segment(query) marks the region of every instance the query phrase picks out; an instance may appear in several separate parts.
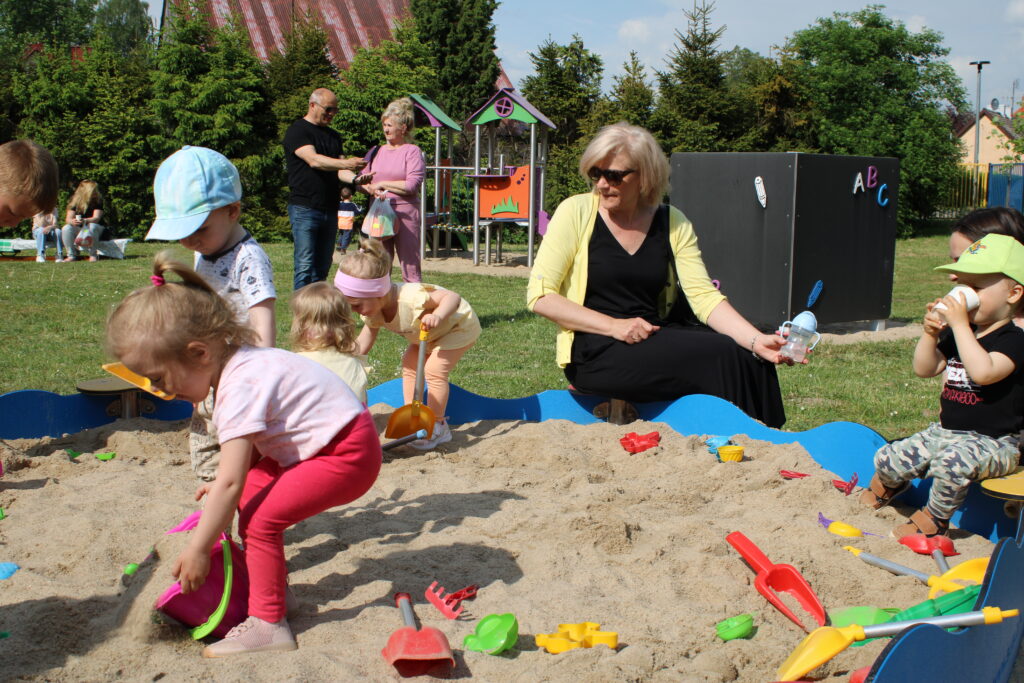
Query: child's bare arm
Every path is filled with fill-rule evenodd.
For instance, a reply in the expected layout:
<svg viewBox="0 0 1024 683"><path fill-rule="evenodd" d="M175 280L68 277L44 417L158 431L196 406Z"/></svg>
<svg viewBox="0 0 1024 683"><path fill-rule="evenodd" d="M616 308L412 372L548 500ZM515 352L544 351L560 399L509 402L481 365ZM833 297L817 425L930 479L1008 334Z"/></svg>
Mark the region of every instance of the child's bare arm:
<svg viewBox="0 0 1024 683"><path fill-rule="evenodd" d="M988 385L999 381L1010 375L1015 369L1015 364L1008 356L999 352L988 352L981 345L970 328L955 327L953 331L959 355L965 369L972 381L979 385Z"/></svg>
<svg viewBox="0 0 1024 683"><path fill-rule="evenodd" d="M938 336L945 323L933 309L940 299L936 300L926 305L926 314L923 320L923 332L915 348L913 359L913 370L918 377L934 377L944 370L946 363L945 356L937 350Z"/></svg>
<svg viewBox="0 0 1024 683"><path fill-rule="evenodd" d="M257 335L257 346L270 348L275 346L276 338L275 299L266 299L249 308L249 317L250 325L255 331Z"/></svg>
<svg viewBox="0 0 1024 683"><path fill-rule="evenodd" d="M368 325L364 324L355 342L356 346L355 355L367 355L372 348L379 333L379 328L373 328Z"/></svg>
<svg viewBox="0 0 1024 683"><path fill-rule="evenodd" d="M451 290L437 289L429 293L429 301L426 312L421 319L424 327L431 330L456 311L461 301L461 296Z"/></svg>
<svg viewBox="0 0 1024 683"><path fill-rule="evenodd" d="M207 502L197 527L189 543L176 560L172 568L172 575L178 579L185 594L198 589L204 582L209 571L209 552L217 538L230 524L242 493L250 463L252 444L248 438L242 437L221 444L221 458L215 481L207 488Z"/></svg>

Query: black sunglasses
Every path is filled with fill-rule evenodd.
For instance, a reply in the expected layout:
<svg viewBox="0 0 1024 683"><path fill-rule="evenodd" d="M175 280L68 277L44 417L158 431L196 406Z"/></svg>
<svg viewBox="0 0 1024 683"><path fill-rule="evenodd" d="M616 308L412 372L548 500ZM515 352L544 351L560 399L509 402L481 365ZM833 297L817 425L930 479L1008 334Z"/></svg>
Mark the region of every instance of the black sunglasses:
<svg viewBox="0 0 1024 683"><path fill-rule="evenodd" d="M327 107L317 102L316 103L317 105L324 109L325 112L329 114L336 114L340 109L336 106Z"/></svg>
<svg viewBox="0 0 1024 683"><path fill-rule="evenodd" d="M587 174L590 180L596 183L602 176L611 185L616 186L622 183L625 177L634 172L634 169L621 170L607 169L602 169L596 166L592 166L589 170Z"/></svg>

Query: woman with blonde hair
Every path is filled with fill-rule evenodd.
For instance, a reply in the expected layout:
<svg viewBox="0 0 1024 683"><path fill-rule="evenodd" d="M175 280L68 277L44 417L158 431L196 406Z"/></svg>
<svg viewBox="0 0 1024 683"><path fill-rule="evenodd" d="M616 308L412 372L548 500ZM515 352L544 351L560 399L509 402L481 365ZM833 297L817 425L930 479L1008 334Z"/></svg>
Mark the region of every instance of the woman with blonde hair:
<svg viewBox="0 0 1024 683"><path fill-rule="evenodd" d="M65 224L62 229L62 239L68 255L63 261L75 261L79 259L80 247L86 249L90 263L97 261L97 245L104 228L100 221L103 215L103 200L96 181L82 180L67 204Z"/></svg>
<svg viewBox="0 0 1024 683"><path fill-rule="evenodd" d="M570 382L582 392L631 401L665 401L691 394L710 394L732 402L749 415L775 428L786 421L774 365L783 361L778 352L786 340L774 334L762 333L740 315L711 282L701 258L694 227L679 209L660 202L668 189L669 166L664 153L648 130L621 122L601 129L582 154L578 170L592 185L594 191L565 199L552 216L528 283L528 307L561 327L556 340L556 359Z"/></svg>
<svg viewBox="0 0 1024 683"><path fill-rule="evenodd" d="M388 105L381 117L385 143L367 153L368 164L362 174L372 176L368 182L358 185L369 196L389 201L395 212L394 236L381 240L392 258L397 251L404 282L421 282L420 255L420 224L419 189L425 175L425 162L423 153L413 141L414 112L412 99L405 97L393 101ZM342 171L340 175L343 181L351 182L356 179L354 173Z"/></svg>

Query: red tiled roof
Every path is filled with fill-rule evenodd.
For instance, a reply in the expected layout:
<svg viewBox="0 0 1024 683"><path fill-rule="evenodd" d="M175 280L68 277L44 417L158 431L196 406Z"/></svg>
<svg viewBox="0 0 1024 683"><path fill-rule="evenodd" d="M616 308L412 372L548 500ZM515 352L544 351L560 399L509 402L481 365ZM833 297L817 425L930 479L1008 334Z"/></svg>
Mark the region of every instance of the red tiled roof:
<svg viewBox="0 0 1024 683"><path fill-rule="evenodd" d="M215 26L224 26L232 13L242 17L255 53L263 61L284 48L284 35L291 25L293 17L300 19L308 13L321 21L328 35L328 49L333 60L339 68L346 68L360 47L372 47L384 40L392 38L394 25L409 14L408 0L202 0ZM176 0L163 0L162 23L168 19L170 5Z"/></svg>

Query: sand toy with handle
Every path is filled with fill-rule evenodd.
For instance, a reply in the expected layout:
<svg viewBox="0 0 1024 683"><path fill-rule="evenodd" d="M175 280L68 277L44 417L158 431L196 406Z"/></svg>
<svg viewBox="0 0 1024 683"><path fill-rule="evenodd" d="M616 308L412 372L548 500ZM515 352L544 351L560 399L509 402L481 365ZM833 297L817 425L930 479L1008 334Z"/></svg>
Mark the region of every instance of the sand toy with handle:
<svg viewBox="0 0 1024 683"><path fill-rule="evenodd" d="M748 538L737 530L727 535L726 540L756 572L754 586L773 606L802 629L808 630L792 611L784 604L775 591L786 592L794 596L802 607L821 625L825 625L825 611L822 604L808 583L796 568L787 564L773 564L763 552Z"/></svg>
<svg viewBox="0 0 1024 683"><path fill-rule="evenodd" d="M427 438L431 437L436 419L433 410L421 402L424 390L424 370L426 355L428 330L421 323L419 337L419 347L416 376L412 403L397 409L390 417L385 432L385 436L391 439L410 435L424 428L427 432Z"/></svg>
<svg viewBox="0 0 1024 683"><path fill-rule="evenodd" d="M155 396L164 400L171 400L175 398L175 395L166 393L160 390L153 388L151 382L148 378L135 373L119 362L102 364L102 369L115 376Z"/></svg>
<svg viewBox="0 0 1024 683"><path fill-rule="evenodd" d="M778 670L777 677L778 681L794 681L830 660L856 641L893 635L911 626L919 624L930 624L941 628L958 627L1001 623L1004 619L1018 616L1019 609L1002 610L997 607L986 607L981 610L967 613L887 623L862 627L856 624L840 628L824 627L816 629L801 642Z"/></svg>
<svg viewBox="0 0 1024 683"><path fill-rule="evenodd" d="M402 678L427 674L444 677L454 667L455 663L448 640L442 632L434 628L426 627L417 630L415 617L411 604L411 596L406 593L396 593L395 598L396 604L401 610L405 626L392 633L382 653L386 661L393 666Z"/></svg>
<svg viewBox="0 0 1024 683"><path fill-rule="evenodd" d="M950 538L946 536L927 536L922 533L904 535L898 541L918 554L931 555L942 573L948 572L950 567L945 557L958 555Z"/></svg>
<svg viewBox="0 0 1024 683"><path fill-rule="evenodd" d="M851 546L843 547L866 563L886 570L894 574L912 576L933 589L930 598L939 591L953 592L963 589L964 585L956 582L956 580L974 580L980 583L980 577L976 577L974 572L959 572L955 575L951 575L955 569L941 576L930 575L905 566L870 554ZM982 558L985 562L987 567L987 558ZM984 574L983 568L980 575Z"/></svg>

